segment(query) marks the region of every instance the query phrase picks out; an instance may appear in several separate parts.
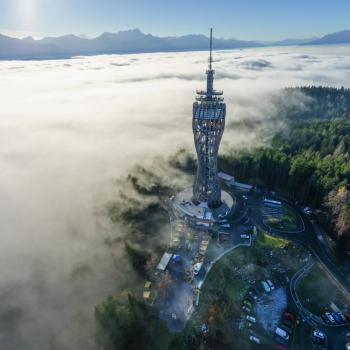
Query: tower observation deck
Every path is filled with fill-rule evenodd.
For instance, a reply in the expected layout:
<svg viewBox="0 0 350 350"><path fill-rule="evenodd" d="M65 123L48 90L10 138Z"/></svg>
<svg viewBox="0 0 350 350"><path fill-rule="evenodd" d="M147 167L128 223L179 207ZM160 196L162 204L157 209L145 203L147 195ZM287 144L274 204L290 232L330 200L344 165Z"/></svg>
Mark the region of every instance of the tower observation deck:
<svg viewBox="0 0 350 350"><path fill-rule="evenodd" d="M217 161L219 146L224 130L225 125L226 105L223 101L223 92L214 90L213 85L215 72L212 68L212 28L210 31L210 46L209 67L206 72L207 76L207 85L206 90L201 90L197 91L196 100L193 105L193 114L192 127L194 136L194 140L198 161L197 173L193 187L193 196L192 200L194 204L207 203L208 207L213 209L218 208L221 204L221 192L218 174L218 168Z"/></svg>

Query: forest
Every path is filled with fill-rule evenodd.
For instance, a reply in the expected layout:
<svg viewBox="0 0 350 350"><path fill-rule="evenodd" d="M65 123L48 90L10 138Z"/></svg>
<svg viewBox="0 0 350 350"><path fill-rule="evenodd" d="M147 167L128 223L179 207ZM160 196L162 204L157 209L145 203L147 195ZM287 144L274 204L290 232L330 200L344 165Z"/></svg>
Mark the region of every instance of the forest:
<svg viewBox="0 0 350 350"><path fill-rule="evenodd" d="M332 120L318 121L312 123L295 125L289 133L276 135L272 141L272 146L220 155L219 164L222 171L233 173L239 179L251 182L256 185L262 185L270 189L277 189L279 193L293 199L318 207L322 205L325 195L335 188L342 186L348 187L350 179L350 160L349 156L350 138L350 119L338 118Z"/></svg>
<svg viewBox="0 0 350 350"><path fill-rule="evenodd" d="M270 145L263 147L229 152L219 157L219 166L221 170L235 175L238 180L245 181L261 187L276 191L280 196L312 207L318 215L318 219L338 245L338 258L342 259L350 244L350 154L350 90L324 87L303 87L285 90L289 93L299 91L310 97L311 101L303 115L297 118L288 114L289 124L288 129L277 133L273 138Z"/></svg>
<svg viewBox="0 0 350 350"><path fill-rule="evenodd" d="M303 87L287 88L285 89L283 98L287 98L293 94L300 93L306 97L306 108L302 110L298 109L286 110L286 116L291 122L300 121L323 119L346 118L350 116L350 90L343 87L338 89L338 88L319 86L301 86Z"/></svg>

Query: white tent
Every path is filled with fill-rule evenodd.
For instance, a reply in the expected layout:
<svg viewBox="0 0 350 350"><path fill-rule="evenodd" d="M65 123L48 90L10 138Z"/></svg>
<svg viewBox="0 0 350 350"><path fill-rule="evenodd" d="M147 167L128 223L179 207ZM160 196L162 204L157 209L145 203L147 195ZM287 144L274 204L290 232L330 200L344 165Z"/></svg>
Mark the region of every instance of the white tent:
<svg viewBox="0 0 350 350"><path fill-rule="evenodd" d="M157 269L163 271L165 270L169 262L172 257L173 254L169 253L164 253L164 254L161 259L158 265L157 264Z"/></svg>

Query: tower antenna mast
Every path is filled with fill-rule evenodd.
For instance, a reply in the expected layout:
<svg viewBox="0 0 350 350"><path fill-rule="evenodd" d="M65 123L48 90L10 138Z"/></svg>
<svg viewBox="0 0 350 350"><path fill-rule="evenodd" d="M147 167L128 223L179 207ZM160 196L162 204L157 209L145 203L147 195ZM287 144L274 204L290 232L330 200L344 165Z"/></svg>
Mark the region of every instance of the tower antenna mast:
<svg viewBox="0 0 350 350"><path fill-rule="evenodd" d="M212 27L210 30L210 51L209 66L210 71L212 68Z"/></svg>

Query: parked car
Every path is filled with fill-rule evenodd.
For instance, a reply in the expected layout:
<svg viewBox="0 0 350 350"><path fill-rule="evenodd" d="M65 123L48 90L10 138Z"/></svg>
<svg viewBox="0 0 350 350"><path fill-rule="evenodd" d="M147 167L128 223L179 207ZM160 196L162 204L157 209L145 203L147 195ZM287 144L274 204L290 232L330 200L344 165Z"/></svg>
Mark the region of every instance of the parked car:
<svg viewBox="0 0 350 350"><path fill-rule="evenodd" d="M200 326L200 330L203 334L207 334L209 331L209 326L205 323L204 323Z"/></svg>
<svg viewBox="0 0 350 350"><path fill-rule="evenodd" d="M287 330L282 329L279 327L277 327L275 331L275 334L283 339L287 341L289 340L289 334L285 331Z"/></svg>
<svg viewBox="0 0 350 350"><path fill-rule="evenodd" d="M201 263L196 263L194 266L194 275L198 275L199 272L202 267L203 263L199 262Z"/></svg>
<svg viewBox="0 0 350 350"><path fill-rule="evenodd" d="M271 290L274 290L275 288L272 282L270 282L272 281L268 279L266 282L267 282Z"/></svg>
<svg viewBox="0 0 350 350"><path fill-rule="evenodd" d="M314 329L312 333L313 342L316 344L323 345L325 345L327 343L327 339L326 334L317 329Z"/></svg>
<svg viewBox="0 0 350 350"><path fill-rule="evenodd" d="M271 290L271 289L267 283L268 282L262 281L261 284L265 292L269 293Z"/></svg>
<svg viewBox="0 0 350 350"><path fill-rule="evenodd" d="M251 287L253 291L257 296L258 298L261 294L261 292L257 286L258 285L253 286L255 285L251 286Z"/></svg>
<svg viewBox="0 0 350 350"><path fill-rule="evenodd" d="M303 210L304 213L308 215L312 214L312 211L310 207L305 207Z"/></svg>
<svg viewBox="0 0 350 350"><path fill-rule="evenodd" d="M346 316L341 313L338 313L339 316L342 320L344 324L348 323L348 321L346 317L344 317Z"/></svg>
<svg viewBox="0 0 350 350"><path fill-rule="evenodd" d="M245 299L243 303L244 303L247 307L252 308L252 304L248 301L246 300Z"/></svg>
<svg viewBox="0 0 350 350"><path fill-rule="evenodd" d="M321 317L324 322L329 325L330 323L331 325L331 323L327 316L326 315L322 315Z"/></svg>
<svg viewBox="0 0 350 350"><path fill-rule="evenodd" d="M283 318L282 321L282 325L286 325L288 327L292 329L294 329L295 323L290 320L286 318Z"/></svg>
<svg viewBox="0 0 350 350"><path fill-rule="evenodd" d="M350 322L350 313L349 312L345 312L344 315L349 322Z"/></svg>
<svg viewBox="0 0 350 350"><path fill-rule="evenodd" d="M250 313L251 309L244 305L242 308L245 312Z"/></svg>
<svg viewBox="0 0 350 350"><path fill-rule="evenodd" d="M337 324L342 324L343 322L342 318L337 314L339 313L333 312L331 314Z"/></svg>
<svg viewBox="0 0 350 350"><path fill-rule="evenodd" d="M276 350L286 350L288 349L284 346L280 344L277 344L276 346Z"/></svg>
<svg viewBox="0 0 350 350"><path fill-rule="evenodd" d="M279 326L282 330L286 331L290 336L293 332L293 330L289 327L287 325L282 324Z"/></svg>
<svg viewBox="0 0 350 350"><path fill-rule="evenodd" d="M251 237L247 234L242 234L241 233L240 238L244 239L248 239Z"/></svg>
<svg viewBox="0 0 350 350"><path fill-rule="evenodd" d="M257 300L257 296L251 289L248 293L250 297L251 297L255 300Z"/></svg>
<svg viewBox="0 0 350 350"><path fill-rule="evenodd" d="M332 315L328 312L325 313L325 314L328 319L332 324L336 323L336 322Z"/></svg>
<svg viewBox="0 0 350 350"><path fill-rule="evenodd" d="M251 336L249 337L250 341L251 341L257 344L260 344L261 343L259 338L255 336Z"/></svg>
<svg viewBox="0 0 350 350"><path fill-rule="evenodd" d="M256 322L256 321L255 317L248 315L246 317L247 321L248 321L255 324Z"/></svg>
<svg viewBox="0 0 350 350"><path fill-rule="evenodd" d="M288 346L288 341L277 335L275 335L274 339L278 344L283 346L287 348Z"/></svg>
<svg viewBox="0 0 350 350"><path fill-rule="evenodd" d="M346 339L349 343L350 341L350 332L347 332L346 335Z"/></svg>
<svg viewBox="0 0 350 350"><path fill-rule="evenodd" d="M283 316L289 319L294 322L295 321L295 317L291 312L287 311L286 310L283 314Z"/></svg>

